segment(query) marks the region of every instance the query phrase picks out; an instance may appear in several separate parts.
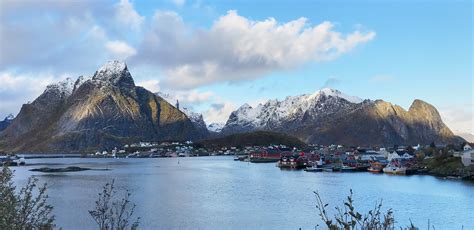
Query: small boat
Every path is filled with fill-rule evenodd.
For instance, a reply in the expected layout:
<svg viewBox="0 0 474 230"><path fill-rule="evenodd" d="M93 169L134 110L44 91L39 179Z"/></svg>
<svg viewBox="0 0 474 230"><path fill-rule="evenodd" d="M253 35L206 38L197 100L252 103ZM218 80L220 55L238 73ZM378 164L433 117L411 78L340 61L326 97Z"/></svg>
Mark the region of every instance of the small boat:
<svg viewBox="0 0 474 230"><path fill-rule="evenodd" d="M316 166L310 166L312 167L308 167L304 169L305 171L310 172L322 172L323 170L324 169Z"/></svg>
<svg viewBox="0 0 474 230"><path fill-rule="evenodd" d="M382 168L375 168L371 166L372 167L370 167L366 170L373 173L381 173L382 172Z"/></svg>
<svg viewBox="0 0 474 230"><path fill-rule="evenodd" d="M343 164L341 168L341 171L344 172L352 172L356 170L358 168L351 166L350 166Z"/></svg>
<svg viewBox="0 0 474 230"><path fill-rule="evenodd" d="M26 158L15 155L11 155L7 156L0 156L0 161L1 165L10 166L18 166L25 165L26 163L25 159Z"/></svg>
<svg viewBox="0 0 474 230"><path fill-rule="evenodd" d="M406 173L407 168L406 167L402 167L391 165L390 164L382 170L384 171L382 172L390 174L405 175Z"/></svg>
<svg viewBox="0 0 474 230"><path fill-rule="evenodd" d="M387 165L382 162L374 161L372 162L370 162L370 167L366 170L373 173L380 173L382 172L384 167Z"/></svg>

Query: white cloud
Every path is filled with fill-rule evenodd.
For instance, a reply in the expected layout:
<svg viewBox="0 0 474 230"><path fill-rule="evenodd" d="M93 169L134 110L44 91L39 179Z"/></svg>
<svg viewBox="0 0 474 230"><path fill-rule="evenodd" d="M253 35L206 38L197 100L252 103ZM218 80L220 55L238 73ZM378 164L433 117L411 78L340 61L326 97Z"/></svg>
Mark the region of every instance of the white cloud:
<svg viewBox="0 0 474 230"><path fill-rule="evenodd" d="M125 59L136 54L136 50L125 42L116 40L117 41L108 41L105 45L108 51L109 50L116 58L113 59Z"/></svg>
<svg viewBox="0 0 474 230"><path fill-rule="evenodd" d="M189 91L178 91L176 94L176 98L181 101L186 103L195 104L199 104L210 100L212 96L214 96L215 95L211 92L210 91L200 92L196 90L193 90Z"/></svg>
<svg viewBox="0 0 474 230"><path fill-rule="evenodd" d="M120 23L122 25L129 26L134 30L138 31L141 30L141 27L145 19L146 18L142 16L136 12L132 4L127 0L122 0L117 4L115 6L115 17L116 21Z"/></svg>
<svg viewBox="0 0 474 230"><path fill-rule="evenodd" d="M13 114L17 114L23 104L33 100L42 93L47 85L52 83L58 79L49 74L40 73L16 75L16 74L9 72L0 72L0 119L11 113Z"/></svg>
<svg viewBox="0 0 474 230"><path fill-rule="evenodd" d="M139 82L135 85L141 86L150 91L154 93L160 91L160 87L159 85L160 81L155 79L150 79L152 80L147 80Z"/></svg>
<svg viewBox="0 0 474 230"><path fill-rule="evenodd" d="M451 130L456 134L464 133L468 133L474 135L474 113L473 109L474 105L471 101L471 103L467 103L463 105L459 104L455 105L440 106L439 111L442 119Z"/></svg>
<svg viewBox="0 0 474 230"><path fill-rule="evenodd" d="M309 61L328 61L354 49L357 45L368 42L376 36L374 31L365 32L357 31L344 35L333 30L334 25L330 22L324 22L318 25L312 26L308 23L306 17L280 24L273 17L262 21L254 21L238 15L236 11L229 11L214 22L210 29L195 29L185 24L180 16L174 12L157 11L154 16L151 30L145 36L136 57L137 62L161 66L167 78L162 83L170 87L181 88L191 88L217 82L236 81L256 78L272 71L297 67Z"/></svg>
<svg viewBox="0 0 474 230"><path fill-rule="evenodd" d="M210 106L210 108L203 112L203 117L206 123L206 124L217 123L223 123L225 124L231 113L236 109L236 105L234 103L227 101L223 102L216 103Z"/></svg>

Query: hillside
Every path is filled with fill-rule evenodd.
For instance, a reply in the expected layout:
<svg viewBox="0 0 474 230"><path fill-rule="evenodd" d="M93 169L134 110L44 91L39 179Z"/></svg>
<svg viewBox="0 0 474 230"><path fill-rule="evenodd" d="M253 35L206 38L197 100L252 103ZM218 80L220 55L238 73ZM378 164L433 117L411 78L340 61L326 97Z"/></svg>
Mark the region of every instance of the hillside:
<svg viewBox="0 0 474 230"><path fill-rule="evenodd" d="M266 146L274 144L280 144L285 145L289 147L293 147L302 148L306 146L306 144L295 137L286 134L266 131L255 131L257 132L242 133L234 134L214 139L204 140L197 143L206 147L228 147L232 146L236 147L253 146Z"/></svg>

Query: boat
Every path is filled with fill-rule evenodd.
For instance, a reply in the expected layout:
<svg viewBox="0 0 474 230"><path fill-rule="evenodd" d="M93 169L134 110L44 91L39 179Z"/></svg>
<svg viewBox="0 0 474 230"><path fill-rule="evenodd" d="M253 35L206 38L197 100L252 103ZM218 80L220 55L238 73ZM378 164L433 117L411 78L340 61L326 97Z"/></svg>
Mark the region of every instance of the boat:
<svg viewBox="0 0 474 230"><path fill-rule="evenodd" d="M322 172L323 170L323 168L317 167L315 164L314 166L308 167L304 169L305 171L310 172Z"/></svg>
<svg viewBox="0 0 474 230"><path fill-rule="evenodd" d="M356 167L355 167L343 164L340 170L343 172L352 172L356 170L358 168Z"/></svg>
<svg viewBox="0 0 474 230"><path fill-rule="evenodd" d="M373 173L380 173L384 170L382 169L387 165L382 162L377 161L374 161L370 162L370 167L366 170Z"/></svg>
<svg viewBox="0 0 474 230"><path fill-rule="evenodd" d="M386 173L390 174L405 175L406 173L407 168L406 167L398 166L391 164L390 164L383 168L383 172Z"/></svg>
<svg viewBox="0 0 474 230"><path fill-rule="evenodd" d="M234 159L234 161L243 161L248 158L248 155L242 155L240 156L236 156Z"/></svg>
<svg viewBox="0 0 474 230"><path fill-rule="evenodd" d="M8 155L6 156L0 156L0 161L1 165L10 166L18 166L25 165L26 163L25 158L21 156L13 155Z"/></svg>

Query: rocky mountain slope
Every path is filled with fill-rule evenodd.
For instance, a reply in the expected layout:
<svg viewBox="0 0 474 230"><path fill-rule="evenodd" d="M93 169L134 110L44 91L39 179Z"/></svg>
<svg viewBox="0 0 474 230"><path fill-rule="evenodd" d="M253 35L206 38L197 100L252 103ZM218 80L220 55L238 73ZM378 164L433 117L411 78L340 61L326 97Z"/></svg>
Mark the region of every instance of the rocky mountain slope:
<svg viewBox="0 0 474 230"><path fill-rule="evenodd" d="M420 100L415 100L408 111L396 105L380 100L372 101L348 96L336 90L326 88L311 94L296 96L291 96L282 101L270 100L254 108L245 104L231 114L222 131L223 135L261 130L276 131L291 134L308 143L328 144L363 145L428 144L432 142L441 143L454 143L463 142L462 138L455 136L447 126L443 123L437 110L431 105Z"/></svg>
<svg viewBox="0 0 474 230"><path fill-rule="evenodd" d="M197 128L203 130L207 130L206 124L203 118L202 114L194 112L189 108L188 107L180 106L179 110L187 115L187 116L193 123ZM156 95L159 96L167 101L167 102L176 107L176 102L178 102L175 97L173 97L169 94L161 92L157 92Z"/></svg>
<svg viewBox="0 0 474 230"><path fill-rule="evenodd" d="M11 152L82 152L119 147L123 144L136 141L179 140L191 140L203 138L207 134L194 125L188 117L165 100L143 88L135 86L134 81L125 63L118 61L112 61L104 65L91 77L80 77L76 80L69 79L55 84L49 85L43 93L31 103L23 105L20 112L11 124L0 135L0 151Z"/></svg>

